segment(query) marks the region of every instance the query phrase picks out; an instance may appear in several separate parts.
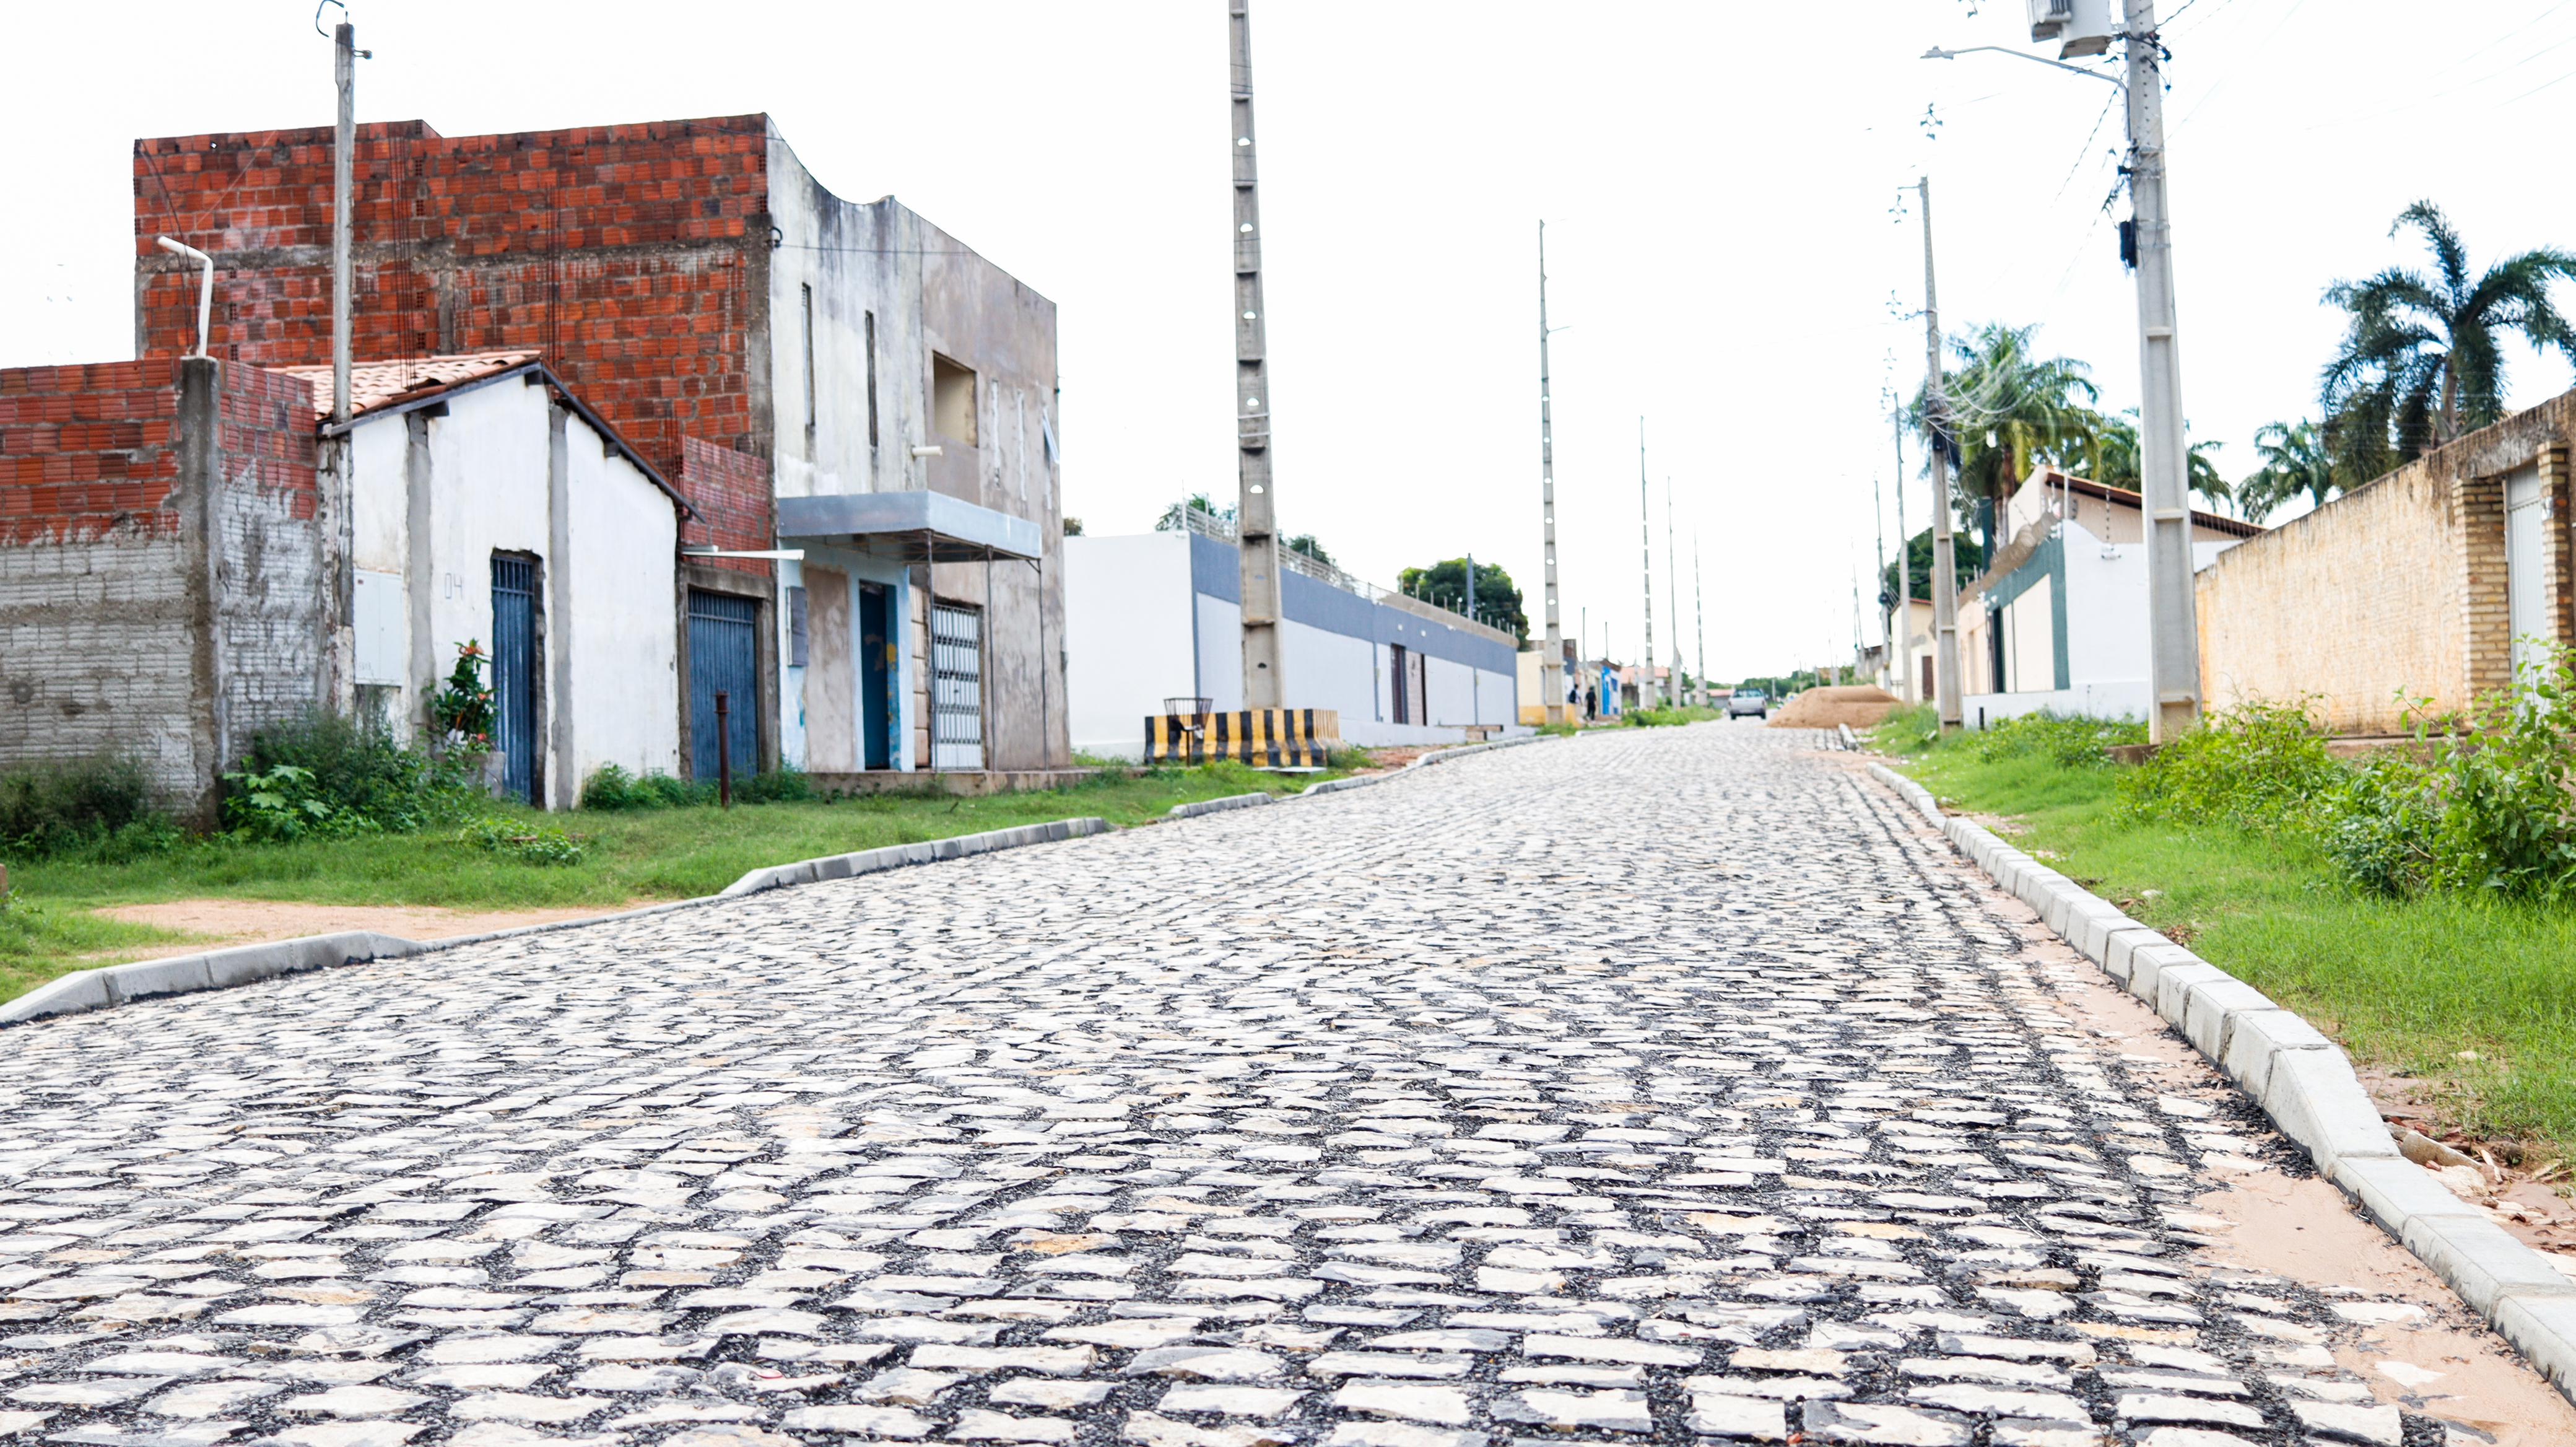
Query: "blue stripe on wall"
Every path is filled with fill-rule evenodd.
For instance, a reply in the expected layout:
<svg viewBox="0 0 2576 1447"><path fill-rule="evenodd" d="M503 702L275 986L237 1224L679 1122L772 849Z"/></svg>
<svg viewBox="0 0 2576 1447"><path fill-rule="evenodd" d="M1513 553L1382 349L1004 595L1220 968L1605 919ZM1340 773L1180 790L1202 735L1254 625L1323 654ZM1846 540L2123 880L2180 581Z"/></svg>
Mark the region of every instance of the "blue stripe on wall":
<svg viewBox="0 0 2576 1447"><path fill-rule="evenodd" d="M1412 651L1508 676L1515 672L1515 651L1511 646L1424 618L1403 609L1370 601L1301 574L1289 572L1283 574L1283 606L1288 620L1340 635L1365 639L1377 645L1400 644ZM1193 592L1240 606L1240 552L1235 546L1197 534L1189 534Z"/></svg>

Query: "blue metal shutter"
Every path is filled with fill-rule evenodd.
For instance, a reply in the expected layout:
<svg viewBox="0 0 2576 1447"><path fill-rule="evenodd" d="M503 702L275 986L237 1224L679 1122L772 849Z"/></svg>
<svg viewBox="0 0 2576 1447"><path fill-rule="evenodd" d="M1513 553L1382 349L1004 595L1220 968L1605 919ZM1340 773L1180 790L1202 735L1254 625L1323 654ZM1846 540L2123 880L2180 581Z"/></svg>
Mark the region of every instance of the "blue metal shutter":
<svg viewBox="0 0 2576 1447"><path fill-rule="evenodd" d="M503 755L503 784L506 795L536 802L535 573L533 560L495 555L491 561L493 625L492 680L496 716L494 746Z"/></svg>
<svg viewBox="0 0 2576 1447"><path fill-rule="evenodd" d="M692 775L711 784L719 776L716 695L721 691L729 694L729 750L735 777L747 777L759 771L759 696L757 684L758 600L693 589L689 592L689 624Z"/></svg>

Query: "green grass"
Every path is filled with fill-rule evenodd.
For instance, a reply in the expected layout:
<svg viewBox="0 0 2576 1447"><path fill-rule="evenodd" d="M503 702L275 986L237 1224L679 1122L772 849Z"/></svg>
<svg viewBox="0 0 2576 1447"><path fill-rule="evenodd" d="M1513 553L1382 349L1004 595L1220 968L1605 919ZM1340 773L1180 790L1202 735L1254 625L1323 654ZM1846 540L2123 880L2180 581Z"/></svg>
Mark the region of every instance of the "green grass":
<svg viewBox="0 0 2576 1447"><path fill-rule="evenodd" d="M751 869L826 855L1095 814L1122 828L1158 820L1176 803L1258 791L1286 793L1368 762L1354 750L1323 774L1274 776L1231 763L1094 780L1062 789L971 798L914 794L871 795L833 801L544 815L496 806L494 813L562 824L584 845L584 858L575 865L530 865L459 840L453 827L417 833L278 844L201 840L126 865L54 860L9 861L12 904L0 916L0 1001L57 975L185 937L86 913L98 907L208 897L354 905L411 905L489 910L620 905L714 894Z"/></svg>
<svg viewBox="0 0 2576 1447"><path fill-rule="evenodd" d="M1630 725L1652 727L1681 725L1718 719L1722 716L1718 710L1691 705L1682 705L1634 710L1624 716Z"/></svg>
<svg viewBox="0 0 2576 1447"><path fill-rule="evenodd" d="M2069 767L2035 755L1982 762L1954 745L1923 749L1912 721L1901 715L1880 728L1879 740L1916 751L1903 766L1936 795L1971 813L2006 816L2027 828L2012 841L2306 1018L2342 1043L2359 1063L2425 1081L2441 1119L2480 1139L2529 1145L2548 1157L2576 1157L2576 910L2456 894L2394 900L2360 893L2341 881L2329 860L2299 840L2267 838L2224 827L2189 828L2131 820L2117 809L2115 767Z"/></svg>

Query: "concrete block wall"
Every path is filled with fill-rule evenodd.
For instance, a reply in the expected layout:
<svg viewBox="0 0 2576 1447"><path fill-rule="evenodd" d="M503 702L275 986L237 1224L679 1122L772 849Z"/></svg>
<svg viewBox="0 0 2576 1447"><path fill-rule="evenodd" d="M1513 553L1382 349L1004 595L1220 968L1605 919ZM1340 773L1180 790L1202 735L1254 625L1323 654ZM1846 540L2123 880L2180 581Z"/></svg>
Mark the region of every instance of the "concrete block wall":
<svg viewBox="0 0 2576 1447"><path fill-rule="evenodd" d="M2405 731L2405 699L2428 698L2434 711L2466 710L2481 693L2511 684L2512 656L2506 585L2503 482L2506 473L2539 463L2550 504L2547 589L2559 642L2574 642L2565 448L2576 433L2576 393L2568 393L2443 448L2223 554L2195 576L2204 696L2214 708L2248 700L2306 703L2328 729L2339 734L2386 735Z"/></svg>
<svg viewBox="0 0 2576 1447"><path fill-rule="evenodd" d="M323 672L331 611L319 511L313 389L305 380L246 366L224 366L220 399L220 485L217 498L213 596L223 707L219 752L228 765L260 728L299 717L329 702Z"/></svg>
<svg viewBox="0 0 2576 1447"><path fill-rule="evenodd" d="M360 125L354 165L355 354L381 358L521 347L542 349L554 371L669 477L681 475L685 437L764 457L769 447L767 117L745 116L447 139L419 120ZM332 132L324 127L137 140L133 150L138 355L173 354L193 342L197 273L153 245L163 233L219 254L209 352L218 358L272 365L328 361ZM752 549L771 546L764 515L759 533L694 528L689 541Z"/></svg>

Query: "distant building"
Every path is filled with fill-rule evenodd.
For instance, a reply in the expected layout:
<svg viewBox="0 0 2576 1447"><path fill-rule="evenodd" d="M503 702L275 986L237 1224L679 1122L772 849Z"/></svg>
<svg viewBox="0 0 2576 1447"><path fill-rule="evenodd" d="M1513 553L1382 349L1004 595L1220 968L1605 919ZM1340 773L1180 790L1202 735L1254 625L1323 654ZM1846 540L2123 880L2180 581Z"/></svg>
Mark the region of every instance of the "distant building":
<svg viewBox="0 0 2576 1447"><path fill-rule="evenodd" d="M1194 530L1123 536L1079 536L1064 540L1074 747L1099 757L1136 758L1144 751L1144 718L1165 713L1168 700L1204 697L1218 713L1243 708L1238 550L1221 525L1193 512ZM1285 703L1296 709L1335 710L1342 741L1365 746L1461 742L1475 731L1520 732L1514 636L1401 594L1370 587L1301 555L1283 551Z"/></svg>

